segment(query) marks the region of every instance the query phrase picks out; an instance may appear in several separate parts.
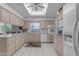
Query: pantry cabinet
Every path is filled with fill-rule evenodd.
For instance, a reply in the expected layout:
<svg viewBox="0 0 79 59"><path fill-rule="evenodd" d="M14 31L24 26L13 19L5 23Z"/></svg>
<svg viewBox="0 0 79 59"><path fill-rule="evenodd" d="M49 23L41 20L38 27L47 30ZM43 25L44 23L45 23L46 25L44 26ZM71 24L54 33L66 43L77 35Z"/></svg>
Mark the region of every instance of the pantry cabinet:
<svg viewBox="0 0 79 59"><path fill-rule="evenodd" d="M58 53L59 55L63 56L63 42L64 38L63 40L63 34L60 35L59 33L56 34L55 32L54 37L54 43L55 49ZM58 10L57 23L57 27L63 27L63 7L62 7ZM62 31L63 31L63 30L62 29Z"/></svg>
<svg viewBox="0 0 79 59"><path fill-rule="evenodd" d="M10 23L10 12L7 10L3 8L2 9L2 22L5 23Z"/></svg>

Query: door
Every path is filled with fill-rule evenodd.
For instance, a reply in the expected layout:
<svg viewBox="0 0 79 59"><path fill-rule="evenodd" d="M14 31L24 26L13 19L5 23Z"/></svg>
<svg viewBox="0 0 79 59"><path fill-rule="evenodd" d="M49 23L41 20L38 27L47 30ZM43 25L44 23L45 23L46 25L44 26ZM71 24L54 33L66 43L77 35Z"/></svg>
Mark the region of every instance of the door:
<svg viewBox="0 0 79 59"><path fill-rule="evenodd" d="M75 24L73 35L73 43L75 52L78 57L79 54L79 42L78 44L79 40L79 21L78 18Z"/></svg>

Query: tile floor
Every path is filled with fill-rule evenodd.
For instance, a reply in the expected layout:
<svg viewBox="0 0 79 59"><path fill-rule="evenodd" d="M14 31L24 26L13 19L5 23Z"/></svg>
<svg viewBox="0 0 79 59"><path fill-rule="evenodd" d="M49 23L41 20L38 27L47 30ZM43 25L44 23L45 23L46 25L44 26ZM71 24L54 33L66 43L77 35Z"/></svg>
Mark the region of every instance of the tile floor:
<svg viewBox="0 0 79 59"><path fill-rule="evenodd" d="M54 47L53 43L41 43L41 47L25 47L25 45L17 51L16 52L13 56L58 56L58 55L55 50Z"/></svg>

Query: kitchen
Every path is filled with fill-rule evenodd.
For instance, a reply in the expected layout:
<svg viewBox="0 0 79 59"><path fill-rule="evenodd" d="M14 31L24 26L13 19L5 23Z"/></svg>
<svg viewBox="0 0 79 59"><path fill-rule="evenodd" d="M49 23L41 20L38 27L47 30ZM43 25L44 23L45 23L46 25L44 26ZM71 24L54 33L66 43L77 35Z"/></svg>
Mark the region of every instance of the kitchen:
<svg viewBox="0 0 79 59"><path fill-rule="evenodd" d="M0 56L31 56L29 55L34 56L34 55L37 56L64 56L68 55L68 56L72 55L76 55L75 52L76 50L77 56L78 54L76 49L72 54L72 48L69 49L69 45L70 47L73 43L72 42L72 37L76 35L74 33L73 35L74 28L73 30L74 26L73 28L75 22L77 22L74 19L78 18L79 17L75 15L78 14L76 10L77 10L78 4L73 4L75 3L70 4L62 3L32 3L34 4L28 3L29 4L25 3L4 3L0 4ZM38 12L39 10L40 12L40 13ZM71 22L72 20L74 21L72 22ZM31 10L33 9L34 11ZM76 27L77 23L75 26ZM67 41L66 39L67 37ZM74 37L73 39L75 39ZM18 7L15 7L16 6ZM43 11L40 11L41 10Z"/></svg>

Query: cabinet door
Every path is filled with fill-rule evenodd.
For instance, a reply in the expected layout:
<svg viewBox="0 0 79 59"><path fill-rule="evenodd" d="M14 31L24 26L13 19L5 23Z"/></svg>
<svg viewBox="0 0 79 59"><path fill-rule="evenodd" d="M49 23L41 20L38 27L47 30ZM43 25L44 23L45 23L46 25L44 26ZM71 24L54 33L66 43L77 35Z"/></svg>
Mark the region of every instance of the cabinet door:
<svg viewBox="0 0 79 59"><path fill-rule="evenodd" d="M16 15L15 19L16 21L16 25L19 26L20 24L19 23L20 21L18 17Z"/></svg>
<svg viewBox="0 0 79 59"><path fill-rule="evenodd" d="M10 15L10 13L8 12L9 11L3 8L2 9L2 22L7 23L9 23Z"/></svg>
<svg viewBox="0 0 79 59"><path fill-rule="evenodd" d="M57 37L59 36L55 35L54 36L54 46L57 52L58 48L58 38Z"/></svg>
<svg viewBox="0 0 79 59"><path fill-rule="evenodd" d="M63 53L63 38L59 37L58 38L58 52L62 57Z"/></svg>
<svg viewBox="0 0 79 59"><path fill-rule="evenodd" d="M28 29L30 25L30 22L26 21L24 23L24 29Z"/></svg>
<svg viewBox="0 0 79 59"><path fill-rule="evenodd" d="M2 19L2 8L0 6L0 23Z"/></svg>
<svg viewBox="0 0 79 59"><path fill-rule="evenodd" d="M10 19L10 23L14 25L16 25L16 20L15 15L11 13Z"/></svg>
<svg viewBox="0 0 79 59"><path fill-rule="evenodd" d="M24 22L21 18L20 20L21 20L20 24L21 22L21 26L24 26Z"/></svg>
<svg viewBox="0 0 79 59"><path fill-rule="evenodd" d="M22 26L22 21L19 17L18 20L18 26Z"/></svg>
<svg viewBox="0 0 79 59"><path fill-rule="evenodd" d="M53 34L48 34L48 42L54 43L53 42Z"/></svg>
<svg viewBox="0 0 79 59"><path fill-rule="evenodd" d="M7 42L7 55L9 55L9 56L13 54L16 50L16 46L15 37L12 37L8 39Z"/></svg>

